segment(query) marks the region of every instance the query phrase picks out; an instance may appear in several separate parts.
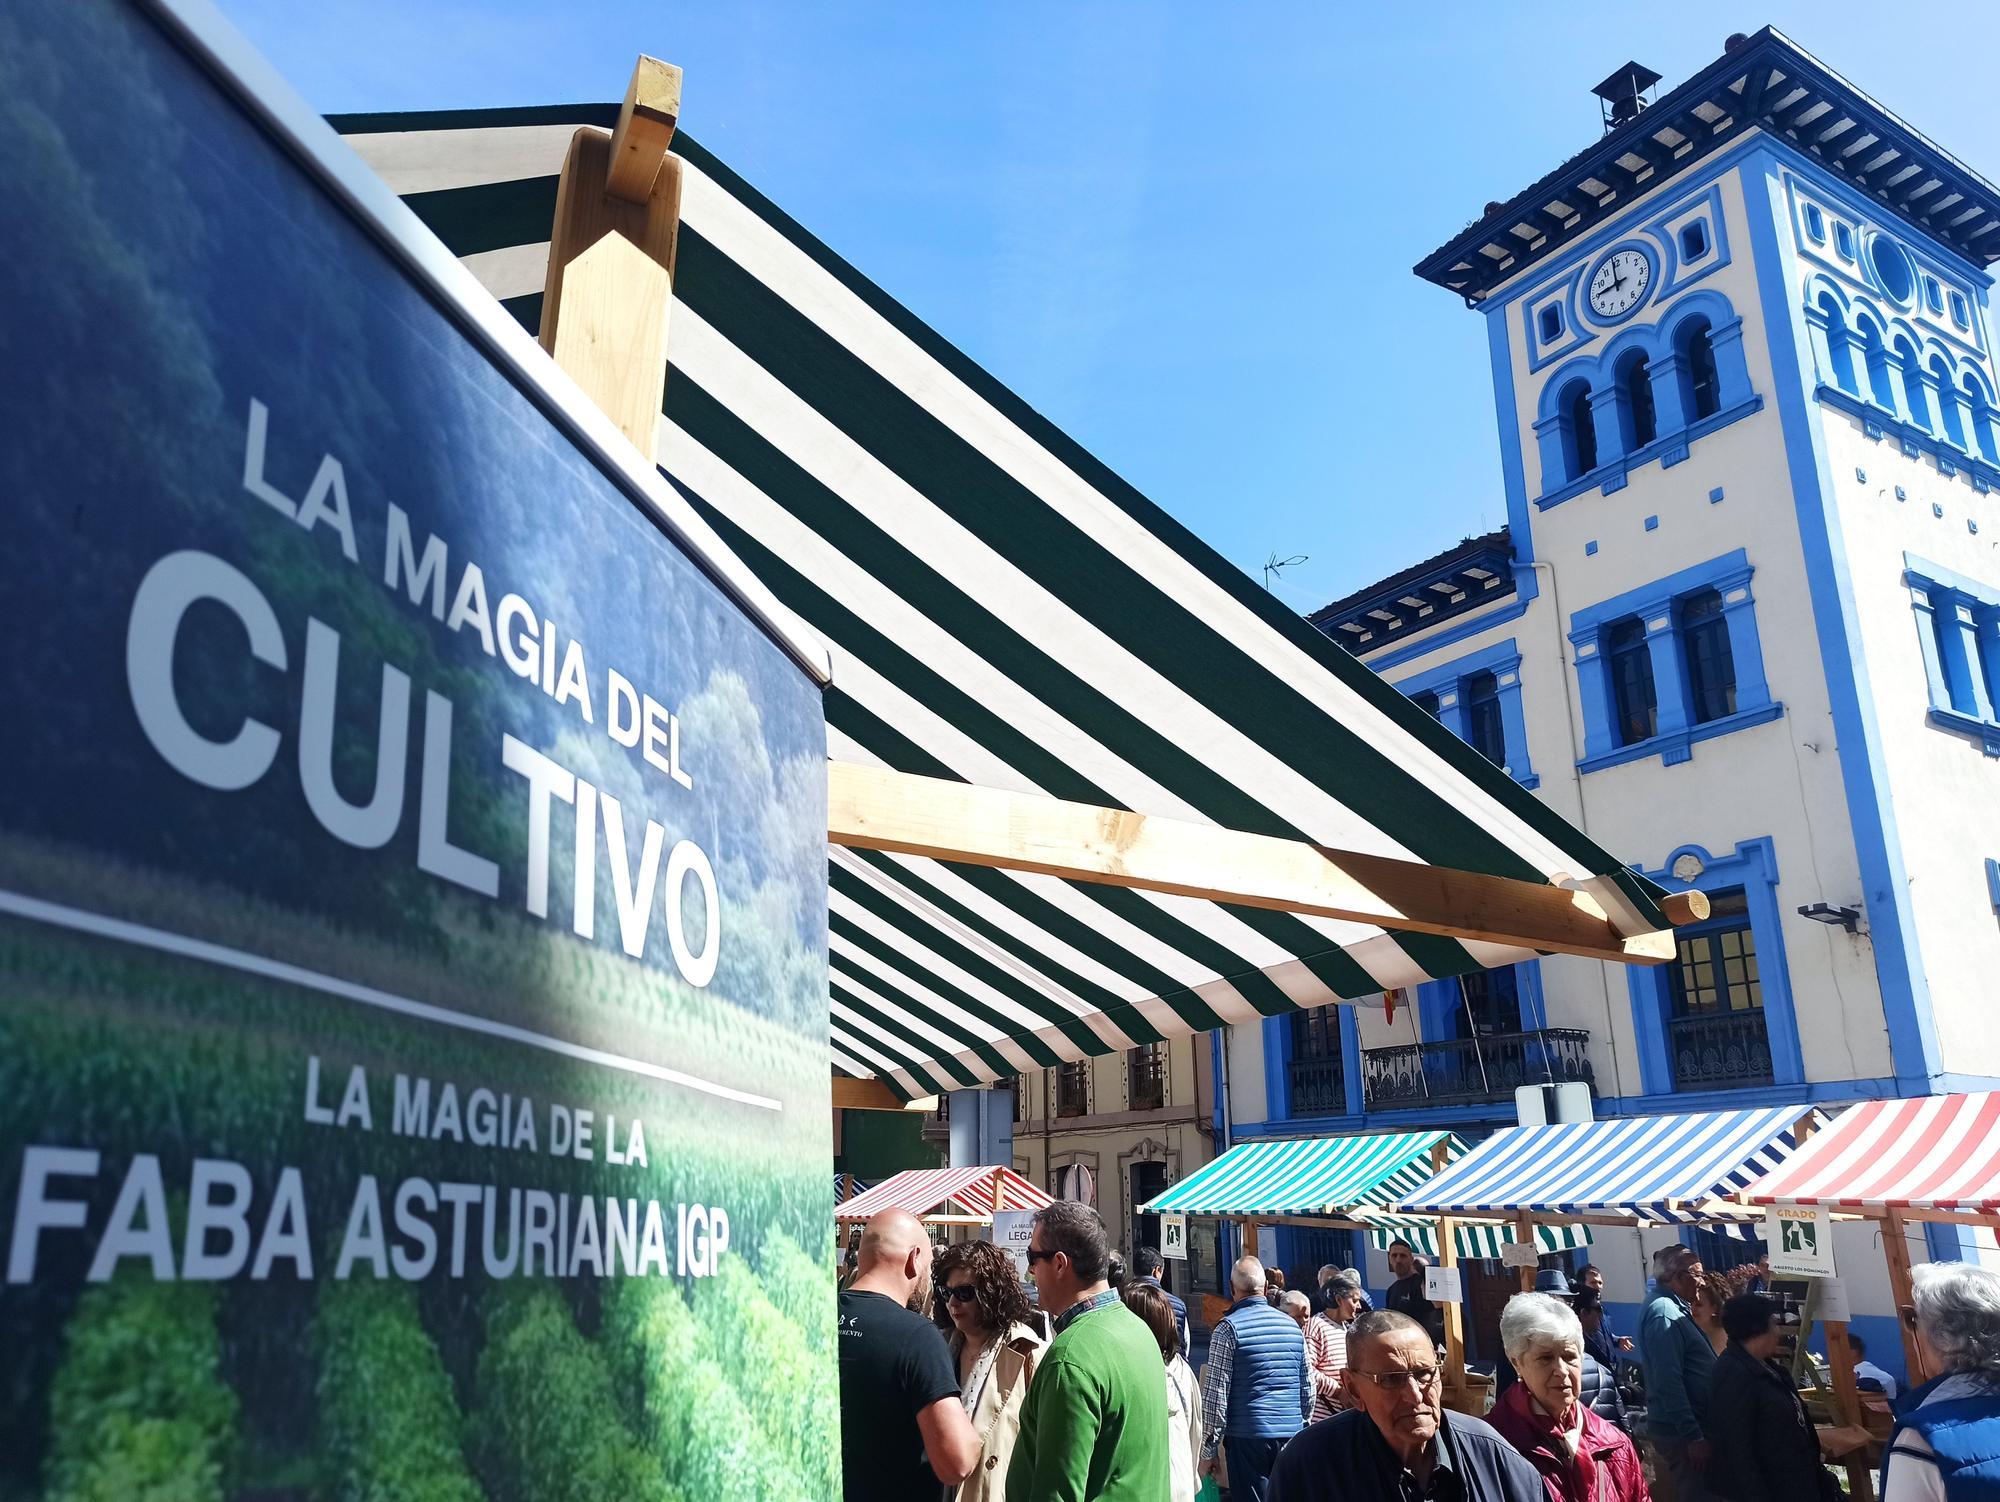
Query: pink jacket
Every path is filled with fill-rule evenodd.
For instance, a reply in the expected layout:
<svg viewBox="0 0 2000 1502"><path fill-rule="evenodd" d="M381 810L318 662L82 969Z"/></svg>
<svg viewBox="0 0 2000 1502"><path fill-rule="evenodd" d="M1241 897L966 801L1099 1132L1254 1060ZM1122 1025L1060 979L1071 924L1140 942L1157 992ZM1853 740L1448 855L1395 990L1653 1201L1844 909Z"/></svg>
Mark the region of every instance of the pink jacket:
<svg viewBox="0 0 2000 1502"><path fill-rule="evenodd" d="M1533 1465L1542 1478L1550 1502L1651 1502L1637 1451L1627 1434L1583 1406L1579 1449L1594 1460L1598 1479L1595 1488L1587 1492L1572 1463L1558 1453L1542 1422L1530 1407L1531 1399L1525 1383L1517 1381L1505 1391L1486 1420Z"/></svg>

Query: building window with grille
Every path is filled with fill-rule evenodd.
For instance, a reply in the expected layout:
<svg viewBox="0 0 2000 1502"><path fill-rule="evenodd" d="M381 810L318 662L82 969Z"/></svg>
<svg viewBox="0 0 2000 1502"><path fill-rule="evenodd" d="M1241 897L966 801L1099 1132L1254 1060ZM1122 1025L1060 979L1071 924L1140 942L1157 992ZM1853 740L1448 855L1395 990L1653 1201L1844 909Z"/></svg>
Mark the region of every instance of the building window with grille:
<svg viewBox="0 0 2000 1502"><path fill-rule="evenodd" d="M1165 1046L1159 1043L1151 1043L1130 1049L1127 1054L1128 1084L1128 1108L1134 1110L1159 1110L1165 1105Z"/></svg>
<svg viewBox="0 0 2000 1502"><path fill-rule="evenodd" d="M1643 621L1635 617L1615 623L1607 630L1605 652L1611 680L1619 745L1631 745L1653 738L1657 729L1655 686L1650 652Z"/></svg>
<svg viewBox="0 0 2000 1502"><path fill-rule="evenodd" d="M1469 744L1497 766L1505 767L1509 761L1496 674L1484 671L1465 679L1462 691L1465 700L1466 738Z"/></svg>
<svg viewBox="0 0 2000 1502"><path fill-rule="evenodd" d="M2000 586L1990 586L1906 553L1905 582L1909 588L1927 680L1931 724L1977 736L1989 754L2000 755Z"/></svg>
<svg viewBox="0 0 2000 1502"><path fill-rule="evenodd" d="M1341 1017L1343 1009L1337 1004L1296 1011L1287 1019L1289 1051L1287 1070L1289 1113L1292 1118L1347 1114L1347 1102Z"/></svg>
<svg viewBox="0 0 2000 1502"><path fill-rule="evenodd" d="M1539 785L1529 757L1519 653L1515 642L1509 638L1468 656L1429 669L1398 685L1411 701L1526 788Z"/></svg>
<svg viewBox="0 0 2000 1502"><path fill-rule="evenodd" d="M1667 1025L1675 1085L1680 1090L1724 1088L1772 1083L1773 1074L1757 949L1743 888L1710 893L1711 917L1696 928L1678 930L1677 956L1669 967Z"/></svg>
<svg viewBox="0 0 2000 1502"><path fill-rule="evenodd" d="M1700 725L1736 713L1735 673L1721 592L1707 588L1680 601L1681 648L1686 665L1690 720Z"/></svg>
<svg viewBox="0 0 2000 1502"><path fill-rule="evenodd" d="M1506 966L1496 969L1469 972L1456 978L1461 998L1454 1015L1454 1035L1461 1039L1517 1034L1523 1031L1518 977L1514 966Z"/></svg>
<svg viewBox="0 0 2000 1502"><path fill-rule="evenodd" d="M1056 1113L1058 1117L1076 1117L1088 1114L1090 1063L1086 1060L1062 1064L1057 1070Z"/></svg>

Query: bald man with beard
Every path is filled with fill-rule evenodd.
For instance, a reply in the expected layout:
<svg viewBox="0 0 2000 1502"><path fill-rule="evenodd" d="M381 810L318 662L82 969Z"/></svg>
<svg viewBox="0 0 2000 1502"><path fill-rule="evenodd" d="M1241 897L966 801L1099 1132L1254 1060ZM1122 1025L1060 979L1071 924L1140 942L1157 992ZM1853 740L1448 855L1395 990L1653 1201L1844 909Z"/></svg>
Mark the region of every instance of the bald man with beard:
<svg viewBox="0 0 2000 1502"><path fill-rule="evenodd" d="M869 1220L863 1233L854 1280L839 1295L839 1359L845 1502L939 1502L944 1487L963 1482L979 1459L980 1445L961 1404L956 1371L939 1328L909 1307L915 1294L929 1294L932 1253L928 1235L916 1218L901 1210L885 1210Z"/></svg>

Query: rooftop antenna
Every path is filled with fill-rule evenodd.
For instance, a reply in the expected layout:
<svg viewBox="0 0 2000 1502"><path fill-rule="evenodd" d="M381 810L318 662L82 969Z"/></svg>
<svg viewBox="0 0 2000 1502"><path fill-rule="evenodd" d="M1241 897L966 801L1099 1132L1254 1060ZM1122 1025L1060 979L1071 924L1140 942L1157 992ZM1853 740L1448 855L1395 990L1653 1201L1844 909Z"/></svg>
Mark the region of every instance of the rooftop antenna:
<svg viewBox="0 0 2000 1502"><path fill-rule="evenodd" d="M1263 568L1264 586L1270 593L1273 578L1280 575L1283 569L1309 561L1308 555L1294 555L1281 559L1273 551Z"/></svg>
<svg viewBox="0 0 2000 1502"><path fill-rule="evenodd" d="M1651 92L1661 79L1661 74L1629 60L1593 89L1593 94L1601 100L1604 129L1607 133L1635 118L1652 103Z"/></svg>

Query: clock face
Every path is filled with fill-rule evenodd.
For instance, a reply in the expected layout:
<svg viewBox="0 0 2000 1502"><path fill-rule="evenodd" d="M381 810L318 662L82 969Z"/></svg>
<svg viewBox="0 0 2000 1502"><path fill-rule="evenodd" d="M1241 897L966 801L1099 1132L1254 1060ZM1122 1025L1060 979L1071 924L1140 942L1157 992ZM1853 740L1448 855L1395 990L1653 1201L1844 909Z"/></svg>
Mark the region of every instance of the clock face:
<svg viewBox="0 0 2000 1502"><path fill-rule="evenodd" d="M1598 269L1591 281L1589 291L1590 306L1600 317L1614 317L1629 311L1642 300L1650 283L1651 265L1645 255L1636 250L1625 249L1614 252Z"/></svg>

